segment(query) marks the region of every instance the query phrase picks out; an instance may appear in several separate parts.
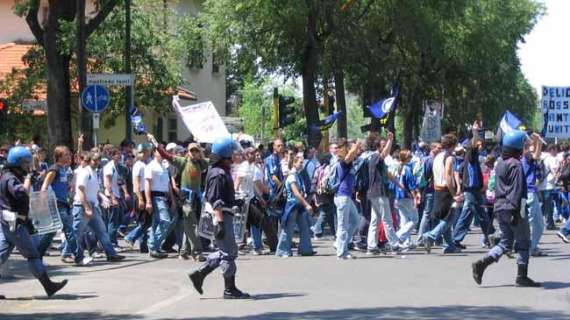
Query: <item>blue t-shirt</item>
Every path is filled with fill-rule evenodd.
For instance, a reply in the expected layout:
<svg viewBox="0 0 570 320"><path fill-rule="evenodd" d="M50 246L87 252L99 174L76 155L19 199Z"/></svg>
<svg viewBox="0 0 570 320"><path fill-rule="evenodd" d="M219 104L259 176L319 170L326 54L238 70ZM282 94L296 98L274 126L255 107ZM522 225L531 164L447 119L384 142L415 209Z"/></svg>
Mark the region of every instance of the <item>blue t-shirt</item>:
<svg viewBox="0 0 570 320"><path fill-rule="evenodd" d="M56 196L58 202L64 203L68 203L69 180L69 176L71 173L69 167L65 167L56 164L51 166L48 170L48 172L55 172L55 176L50 186L54 192Z"/></svg>
<svg viewBox="0 0 570 320"><path fill-rule="evenodd" d="M354 186L354 174L352 171L353 167L353 163L348 164L343 161L339 161L339 165L337 167L338 172L338 177L340 184L336 195L342 196L346 196L351 197L353 192Z"/></svg>
<svg viewBox="0 0 570 320"><path fill-rule="evenodd" d="M536 161L529 156L524 156L523 155L521 163L522 162L523 169L525 176L526 179L528 192L535 192L537 191L536 186L536 174L537 168Z"/></svg>
<svg viewBox="0 0 570 320"><path fill-rule="evenodd" d="M416 180L413 174L411 164L405 164L399 171L397 176L400 183L404 186L406 190L403 190L395 185L395 199L403 199L411 197L410 192L417 189L417 185Z"/></svg>
<svg viewBox="0 0 570 320"><path fill-rule="evenodd" d="M288 176L285 182L285 190L288 203L289 202L294 202L298 204L300 204L299 200L295 196L292 190L291 184L295 183L296 184L298 189L301 194L305 193L304 185L300 182L302 181L298 173L294 171L291 171Z"/></svg>

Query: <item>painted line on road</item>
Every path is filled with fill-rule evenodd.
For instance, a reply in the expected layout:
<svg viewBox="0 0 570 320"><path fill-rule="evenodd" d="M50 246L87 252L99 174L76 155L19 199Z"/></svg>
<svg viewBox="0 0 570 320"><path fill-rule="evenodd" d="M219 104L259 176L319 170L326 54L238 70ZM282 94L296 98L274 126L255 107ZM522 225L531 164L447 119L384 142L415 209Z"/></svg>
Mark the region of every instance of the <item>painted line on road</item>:
<svg viewBox="0 0 570 320"><path fill-rule="evenodd" d="M137 311L137 315L147 315L155 313L172 305L189 297L191 290L186 290L180 286L178 292L172 297L168 299L164 300L152 305L149 307L138 312ZM182 292L187 291L184 293Z"/></svg>

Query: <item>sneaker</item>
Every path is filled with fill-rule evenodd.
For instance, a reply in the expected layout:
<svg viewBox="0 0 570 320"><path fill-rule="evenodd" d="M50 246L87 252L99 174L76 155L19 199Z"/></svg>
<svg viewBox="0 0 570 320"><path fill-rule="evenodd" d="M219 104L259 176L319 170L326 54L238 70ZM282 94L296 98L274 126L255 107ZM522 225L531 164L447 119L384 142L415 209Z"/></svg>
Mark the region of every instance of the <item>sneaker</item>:
<svg viewBox="0 0 570 320"><path fill-rule="evenodd" d="M452 254L461 253L462 251L463 250L459 247L453 247L455 248L447 249L443 250L443 254Z"/></svg>
<svg viewBox="0 0 570 320"><path fill-rule="evenodd" d="M91 258L96 259L100 258L104 258L106 256L103 253L97 252L96 251L91 254Z"/></svg>
<svg viewBox="0 0 570 320"><path fill-rule="evenodd" d="M254 250L250 253L252 253L252 255L257 256L263 255L263 254L262 250Z"/></svg>
<svg viewBox="0 0 570 320"><path fill-rule="evenodd" d="M380 250L378 249L369 249L366 251L366 255L378 255L380 252Z"/></svg>
<svg viewBox="0 0 570 320"><path fill-rule="evenodd" d="M83 258L82 261L75 264L77 266L87 266L92 264L93 262L93 258L88 256L87 256Z"/></svg>
<svg viewBox="0 0 570 320"><path fill-rule="evenodd" d="M456 247L461 249L464 250L466 249L466 246L461 243L457 241L456 240L455 245Z"/></svg>
<svg viewBox="0 0 570 320"><path fill-rule="evenodd" d="M557 231L557 236L565 243L570 243L570 239L560 231L558 233Z"/></svg>
<svg viewBox="0 0 570 320"><path fill-rule="evenodd" d="M64 263L71 264L75 263L75 259L71 256L63 256L61 259L62 262Z"/></svg>
<svg viewBox="0 0 570 320"><path fill-rule="evenodd" d="M348 254L346 255L337 257L338 260L351 260L356 259L356 257L350 254Z"/></svg>
<svg viewBox="0 0 570 320"><path fill-rule="evenodd" d="M164 252L156 251L150 251L149 255L153 258L160 259L167 258L168 256L168 254Z"/></svg>
<svg viewBox="0 0 570 320"><path fill-rule="evenodd" d="M208 259L206 257L201 254L196 254L192 256L193 260L197 262L204 262Z"/></svg>
<svg viewBox="0 0 570 320"><path fill-rule="evenodd" d="M188 255L186 254L179 254L178 257L179 260L188 260L190 259Z"/></svg>
<svg viewBox="0 0 570 320"><path fill-rule="evenodd" d="M125 256L120 255L116 254L117 255L109 256L107 257L107 261L110 262L117 262L125 259Z"/></svg>
<svg viewBox="0 0 570 320"><path fill-rule="evenodd" d="M127 244L127 248L132 250L133 248L134 250L135 244L134 242L127 239L124 239L125 243Z"/></svg>
<svg viewBox="0 0 570 320"><path fill-rule="evenodd" d="M434 241L430 238L426 236L424 236L423 239L424 248L427 254L430 254L431 252L431 248L433 245Z"/></svg>

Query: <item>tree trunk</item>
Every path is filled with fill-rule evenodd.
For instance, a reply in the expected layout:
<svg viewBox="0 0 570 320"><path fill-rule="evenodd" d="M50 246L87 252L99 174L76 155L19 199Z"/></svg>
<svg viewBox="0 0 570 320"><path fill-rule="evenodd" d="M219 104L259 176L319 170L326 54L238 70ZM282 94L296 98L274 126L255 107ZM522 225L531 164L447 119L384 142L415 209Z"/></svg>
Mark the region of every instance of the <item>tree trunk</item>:
<svg viewBox="0 0 570 320"><path fill-rule="evenodd" d="M50 149L56 145L62 145L73 146L70 98L70 73L69 69L70 63L70 54L60 52L58 45L58 40L60 20L72 21L75 15L75 1L54 1L50 1L48 21L43 36L43 45L45 49L47 68L47 96L48 136Z"/></svg>
<svg viewBox="0 0 570 320"><path fill-rule="evenodd" d="M86 65L86 46L85 13L85 0L77 0L77 10L76 14L77 30L76 55L77 59L77 71L78 75L77 77L79 88L78 96L79 100L86 85L86 76L87 72ZM80 131L84 136L84 149L89 150L93 145L93 133L91 121L91 114L82 108L81 101L79 101L78 104Z"/></svg>
<svg viewBox="0 0 570 320"><path fill-rule="evenodd" d="M315 12L314 8L310 8L307 23L308 40L304 50L302 67L303 87L303 100L308 136L308 144L318 149L322 135L320 130L311 130L312 126L318 123L319 117L316 99L315 80L315 75L319 57L319 52L317 46L316 36L317 32L317 12Z"/></svg>
<svg viewBox="0 0 570 320"><path fill-rule="evenodd" d="M347 111L345 94L344 79L344 72L342 68L335 63L334 75L336 95L337 111L341 113L338 119L337 128L337 133L339 138L347 138ZM336 60L336 57L332 58Z"/></svg>

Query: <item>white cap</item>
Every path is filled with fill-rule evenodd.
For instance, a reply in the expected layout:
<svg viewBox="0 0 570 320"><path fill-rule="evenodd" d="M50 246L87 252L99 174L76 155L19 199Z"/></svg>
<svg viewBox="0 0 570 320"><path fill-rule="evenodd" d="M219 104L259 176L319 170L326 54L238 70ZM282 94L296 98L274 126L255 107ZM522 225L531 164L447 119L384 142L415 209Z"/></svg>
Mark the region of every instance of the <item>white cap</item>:
<svg viewBox="0 0 570 320"><path fill-rule="evenodd" d="M177 144L172 142L170 143L168 143L165 148L166 150L166 151L170 152L176 149L177 148Z"/></svg>

